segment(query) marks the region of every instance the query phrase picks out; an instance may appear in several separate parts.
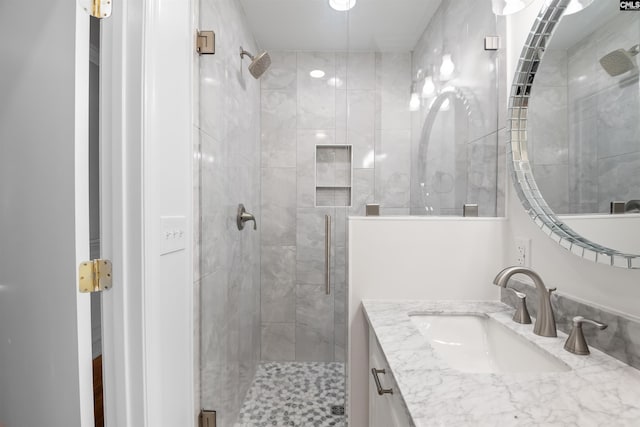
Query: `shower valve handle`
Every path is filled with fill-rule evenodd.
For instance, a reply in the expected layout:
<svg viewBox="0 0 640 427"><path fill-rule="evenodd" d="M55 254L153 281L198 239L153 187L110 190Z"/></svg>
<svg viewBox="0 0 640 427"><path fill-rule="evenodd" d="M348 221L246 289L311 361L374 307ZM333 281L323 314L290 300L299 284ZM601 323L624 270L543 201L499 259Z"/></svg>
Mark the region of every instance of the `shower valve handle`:
<svg viewBox="0 0 640 427"><path fill-rule="evenodd" d="M253 221L254 225L253 229L257 231L257 223L254 215L247 212L243 204L239 204L237 214L236 223L237 221L237 226L239 230L244 230L245 222L249 221Z"/></svg>

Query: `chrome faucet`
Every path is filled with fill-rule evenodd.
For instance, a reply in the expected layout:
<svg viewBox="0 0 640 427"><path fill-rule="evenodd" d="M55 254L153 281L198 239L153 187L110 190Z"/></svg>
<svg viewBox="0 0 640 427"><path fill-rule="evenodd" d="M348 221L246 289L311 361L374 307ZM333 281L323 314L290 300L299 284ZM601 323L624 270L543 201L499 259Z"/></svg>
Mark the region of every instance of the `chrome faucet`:
<svg viewBox="0 0 640 427"><path fill-rule="evenodd" d="M534 326L534 333L541 336L550 337L557 337L556 324L550 298L552 293L556 288L547 289L544 284L540 276L535 272L529 268L520 266L512 266L504 269L496 276L493 282L496 285L506 288L509 280L513 275L518 273L526 275L532 279L537 289L538 295L538 304L537 315Z"/></svg>

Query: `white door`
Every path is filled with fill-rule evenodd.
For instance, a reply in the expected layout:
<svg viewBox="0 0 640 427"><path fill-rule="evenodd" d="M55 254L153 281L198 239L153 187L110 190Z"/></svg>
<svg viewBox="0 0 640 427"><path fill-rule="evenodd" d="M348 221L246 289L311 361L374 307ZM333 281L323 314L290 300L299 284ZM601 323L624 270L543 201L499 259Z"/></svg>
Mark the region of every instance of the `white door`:
<svg viewBox="0 0 640 427"><path fill-rule="evenodd" d="M77 9L75 0L1 0L0 5L0 427L54 426L59 427L89 426L93 424L90 317L89 296L77 292L77 265L89 256L88 198L88 108L89 16Z"/></svg>

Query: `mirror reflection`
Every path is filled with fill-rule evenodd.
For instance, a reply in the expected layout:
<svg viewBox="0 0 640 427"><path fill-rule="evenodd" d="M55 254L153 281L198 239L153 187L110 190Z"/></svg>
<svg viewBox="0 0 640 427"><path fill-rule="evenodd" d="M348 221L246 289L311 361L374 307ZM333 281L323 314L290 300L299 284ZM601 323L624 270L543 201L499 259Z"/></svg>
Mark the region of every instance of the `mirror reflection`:
<svg viewBox="0 0 640 427"><path fill-rule="evenodd" d="M462 216L464 204L478 204L478 216L499 216L503 214L503 181L499 177L502 172L501 163L498 159L498 85L502 77L498 50L484 49L485 36L499 33L498 22L488 2L443 2L417 42L412 48L411 99L411 183L410 199L411 215Z"/></svg>
<svg viewBox="0 0 640 427"><path fill-rule="evenodd" d="M528 130L530 160L537 184L550 207L558 214L610 214L611 202L617 201L628 205L627 212L634 212L640 195L640 127L638 119L640 111L640 89L638 76L637 55L640 50L640 15L631 12L619 11L619 2L614 0L600 0L578 13L563 17L556 32L548 44L536 75L530 102Z"/></svg>
<svg viewBox="0 0 640 427"><path fill-rule="evenodd" d="M423 126L421 140L419 147L418 168L424 208L426 215L456 214L467 201L467 165L468 159L466 147L469 133L469 127L468 118L470 113L466 105L463 95L452 90L440 94L433 100Z"/></svg>

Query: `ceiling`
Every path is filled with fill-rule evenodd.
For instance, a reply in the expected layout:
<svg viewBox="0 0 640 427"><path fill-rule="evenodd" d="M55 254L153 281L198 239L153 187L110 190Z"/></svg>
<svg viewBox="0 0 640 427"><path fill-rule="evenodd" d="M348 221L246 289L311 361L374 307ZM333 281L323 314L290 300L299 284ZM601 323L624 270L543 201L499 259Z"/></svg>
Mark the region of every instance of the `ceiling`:
<svg viewBox="0 0 640 427"><path fill-rule="evenodd" d="M330 8L327 0L240 0L255 38L261 48L275 50L320 51L380 51L387 52L412 50L442 0L357 0L356 6L348 12L338 12Z"/></svg>

